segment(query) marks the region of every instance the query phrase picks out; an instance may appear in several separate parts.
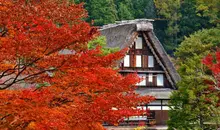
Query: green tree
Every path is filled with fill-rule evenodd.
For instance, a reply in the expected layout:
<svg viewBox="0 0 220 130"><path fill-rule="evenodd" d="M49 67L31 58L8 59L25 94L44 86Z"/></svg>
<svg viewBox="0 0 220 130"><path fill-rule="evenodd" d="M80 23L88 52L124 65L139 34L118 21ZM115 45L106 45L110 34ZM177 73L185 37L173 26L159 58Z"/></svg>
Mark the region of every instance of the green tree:
<svg viewBox="0 0 220 130"><path fill-rule="evenodd" d="M121 3L120 2L118 12L119 20L127 20L134 19L133 15L132 14L129 10L125 4Z"/></svg>
<svg viewBox="0 0 220 130"><path fill-rule="evenodd" d="M201 16L206 16L210 18L210 22L218 25L220 24L220 1L218 0L197 0L197 7L198 15Z"/></svg>
<svg viewBox="0 0 220 130"><path fill-rule="evenodd" d="M133 7L134 17L137 18L145 18L152 19L156 17L156 10L154 4L154 0L134 0L132 1Z"/></svg>
<svg viewBox="0 0 220 130"><path fill-rule="evenodd" d="M88 12L89 17L88 17L87 21L89 22L94 21L94 25L97 26L101 26L105 24L113 23L115 22L117 18L117 14L116 7L114 3L114 0L77 0L74 2L78 3L83 2L85 3L85 7Z"/></svg>
<svg viewBox="0 0 220 130"><path fill-rule="evenodd" d="M172 52L177 46L177 35L179 31L179 27L177 23L181 17L180 8L181 3L180 0L162 0L164 1L158 0L154 0L156 8L157 8L157 13L161 16L163 17L160 17L166 21L167 21L167 27L165 31L166 34L168 38L166 38L165 43L166 43L165 48L167 51L171 51Z"/></svg>
<svg viewBox="0 0 220 130"><path fill-rule="evenodd" d="M118 20L129 20L134 19L134 14L133 12L134 8L133 10L133 5L131 0L115 0L115 4L117 7L118 16Z"/></svg>
<svg viewBox="0 0 220 130"><path fill-rule="evenodd" d="M179 129L187 130L190 129L214 129L214 126L207 125L207 123L213 123L213 116L217 116L216 113L217 109L216 106L218 99L217 93L210 92L209 87L206 82L210 77L210 71L207 71L207 69L201 62L202 58L208 54L212 52L212 51L220 42L220 29L211 29L199 31L187 38L182 42L180 46L175 53L175 55L177 58L178 67L178 71L181 76L182 80L177 84L178 90L173 93L171 97L170 105L171 111L170 109L169 114L170 120L169 118L168 125L170 130Z"/></svg>
<svg viewBox="0 0 220 130"><path fill-rule="evenodd" d="M94 49L98 46L102 47L102 49L101 50L103 55L105 55L116 52L117 51L119 51L119 48L111 48L107 47L106 42L107 44L106 39L106 37L102 36L100 36L88 42L88 49Z"/></svg>
<svg viewBox="0 0 220 130"><path fill-rule="evenodd" d="M188 36L193 33L203 28L209 28L213 27L213 25L209 23L209 18L207 17L201 17L197 15L196 6L196 1L198 0L185 0L181 3L181 7L180 9L182 17L180 19L178 23L179 27L178 39L178 43L179 43L184 40L184 36Z"/></svg>

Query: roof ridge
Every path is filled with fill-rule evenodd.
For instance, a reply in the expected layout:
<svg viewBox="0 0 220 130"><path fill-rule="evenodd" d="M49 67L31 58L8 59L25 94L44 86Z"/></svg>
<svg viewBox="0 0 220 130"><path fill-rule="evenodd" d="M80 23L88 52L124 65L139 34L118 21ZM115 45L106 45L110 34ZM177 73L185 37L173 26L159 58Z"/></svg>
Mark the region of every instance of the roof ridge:
<svg viewBox="0 0 220 130"><path fill-rule="evenodd" d="M150 21L150 23L154 21L153 19L135 19L133 20L129 20L115 21L115 23L113 23L101 26L100 29L101 30L107 29L110 28L119 26L123 25L132 24L145 23L149 23Z"/></svg>

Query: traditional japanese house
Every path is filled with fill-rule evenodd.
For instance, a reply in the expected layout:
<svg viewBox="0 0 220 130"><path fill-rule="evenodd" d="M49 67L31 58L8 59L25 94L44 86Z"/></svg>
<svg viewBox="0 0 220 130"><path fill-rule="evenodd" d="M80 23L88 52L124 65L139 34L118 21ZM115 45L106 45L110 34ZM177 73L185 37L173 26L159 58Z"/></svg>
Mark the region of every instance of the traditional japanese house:
<svg viewBox="0 0 220 130"><path fill-rule="evenodd" d="M160 42L155 35L153 31L153 27L152 22L154 20L142 19L138 19L136 20L120 21L115 24L111 24L103 26L100 30L102 35L106 36L107 42L107 47L118 47L121 49L129 47L129 49L127 53L122 60L120 64L120 73L125 74L137 72L139 76L144 80L137 84L138 87L136 91L138 93L141 95L151 95L156 97L156 100L153 102L144 106L144 109L148 108L152 111L150 116L134 117L129 118L130 121L137 121L144 120L148 121L152 120L156 121L156 125L161 125L165 124L168 119L168 109L169 111L168 103L170 96L171 92L176 89L175 85L180 79L180 78L168 56Z"/></svg>

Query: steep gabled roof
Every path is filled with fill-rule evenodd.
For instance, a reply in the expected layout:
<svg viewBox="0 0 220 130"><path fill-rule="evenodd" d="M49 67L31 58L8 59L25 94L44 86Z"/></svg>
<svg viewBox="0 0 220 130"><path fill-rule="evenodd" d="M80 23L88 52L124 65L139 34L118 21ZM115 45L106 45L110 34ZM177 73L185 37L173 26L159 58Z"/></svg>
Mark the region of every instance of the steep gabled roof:
<svg viewBox="0 0 220 130"><path fill-rule="evenodd" d="M100 28L101 34L106 37L107 41L107 46L110 47L118 47L121 49L131 46L133 42L133 39L138 35L138 31L142 33L148 46L151 50L160 66L165 70L165 73L173 88L175 88L175 84L180 80L180 77L169 58L166 52L160 42L155 35L153 31L153 26L151 22L154 20L146 19L137 19L135 20L131 20L116 22L115 24L111 24L105 25L104 26Z"/></svg>

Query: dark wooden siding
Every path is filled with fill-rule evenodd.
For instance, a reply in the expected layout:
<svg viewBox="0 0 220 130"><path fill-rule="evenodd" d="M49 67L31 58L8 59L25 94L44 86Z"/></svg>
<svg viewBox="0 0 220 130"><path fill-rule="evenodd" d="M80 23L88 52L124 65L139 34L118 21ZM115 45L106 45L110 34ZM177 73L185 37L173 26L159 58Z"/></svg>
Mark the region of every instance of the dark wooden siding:
<svg viewBox="0 0 220 130"><path fill-rule="evenodd" d="M166 123L168 119L168 110L155 110L155 115L156 125L166 125Z"/></svg>
<svg viewBox="0 0 220 130"><path fill-rule="evenodd" d="M152 68L148 68L148 56L153 56L153 53L152 53L147 45L145 40L143 40L143 49L135 49L135 41L133 45L133 46L129 48L129 50L127 54L130 55L130 67L123 67L122 65L121 69L132 70L162 70L161 66L157 63L155 57L154 60L154 67ZM135 64L136 60L136 55L141 55L142 57L142 67L135 67L136 63Z"/></svg>
<svg viewBox="0 0 220 130"><path fill-rule="evenodd" d="M142 49L135 49L135 42L133 42L133 45L129 47L129 50L127 54L128 55L130 56L130 67L124 67L122 62L120 67L121 73L124 75L126 75L126 73L136 72L139 74L145 74L147 75L146 80L146 86L138 86L141 87L148 87L167 88L171 88L171 85L167 79L167 78L163 69L159 64L155 58L153 54L147 44L144 38L143 39ZM157 78L158 77L154 76L158 74L163 74L164 78L164 86L157 86ZM153 56L154 58L154 67L148 67L148 56ZM141 55L141 66L143 67L136 67L136 55ZM153 82L148 82L148 76L150 73L154 75L153 78ZM141 34L138 35L141 36ZM162 72L164 73L161 73Z"/></svg>

